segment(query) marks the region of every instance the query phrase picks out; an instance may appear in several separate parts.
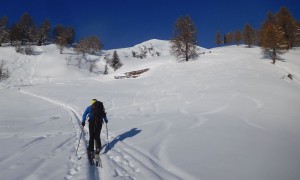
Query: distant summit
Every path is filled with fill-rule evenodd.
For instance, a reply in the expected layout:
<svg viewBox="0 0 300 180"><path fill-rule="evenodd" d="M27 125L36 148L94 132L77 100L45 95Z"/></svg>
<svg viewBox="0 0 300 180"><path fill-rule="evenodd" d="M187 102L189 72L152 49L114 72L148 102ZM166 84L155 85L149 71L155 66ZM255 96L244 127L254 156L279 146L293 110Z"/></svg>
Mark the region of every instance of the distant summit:
<svg viewBox="0 0 300 180"><path fill-rule="evenodd" d="M132 47L124 48L108 50L104 51L105 54L111 54L116 50L118 53L120 57L124 57L127 58L131 57L141 59L156 57L164 55L170 55L170 42L166 40L165 40L151 39L153 40L149 40L136 45Z"/></svg>
<svg viewBox="0 0 300 180"><path fill-rule="evenodd" d="M170 45L171 45L169 40L162 40L156 39L152 39L147 41L146 41L136 45L132 47L116 49L108 50L104 51L105 54L111 54L116 50L121 57L129 58L131 57L141 59L149 58L154 57L169 55L171 55L170 52L171 52ZM203 52L207 51L207 49L200 47L198 47L199 53L203 53Z"/></svg>

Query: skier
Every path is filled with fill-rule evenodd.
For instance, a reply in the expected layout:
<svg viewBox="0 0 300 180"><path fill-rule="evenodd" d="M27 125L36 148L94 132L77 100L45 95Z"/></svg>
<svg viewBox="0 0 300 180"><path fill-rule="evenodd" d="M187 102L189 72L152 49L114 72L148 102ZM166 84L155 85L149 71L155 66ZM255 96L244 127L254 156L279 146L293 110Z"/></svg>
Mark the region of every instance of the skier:
<svg viewBox="0 0 300 180"><path fill-rule="evenodd" d="M98 99L93 99L92 101L92 105L88 106L85 111L82 118L82 126L84 129L85 123L85 121L88 115L89 129L89 133L90 135L89 140L88 151L89 155L93 155L94 153L94 141L96 141L96 154L99 154L101 149L101 142L100 135L102 127L103 121L104 119L105 123L108 123L108 119L107 119L104 107L102 102L98 101L96 100Z"/></svg>

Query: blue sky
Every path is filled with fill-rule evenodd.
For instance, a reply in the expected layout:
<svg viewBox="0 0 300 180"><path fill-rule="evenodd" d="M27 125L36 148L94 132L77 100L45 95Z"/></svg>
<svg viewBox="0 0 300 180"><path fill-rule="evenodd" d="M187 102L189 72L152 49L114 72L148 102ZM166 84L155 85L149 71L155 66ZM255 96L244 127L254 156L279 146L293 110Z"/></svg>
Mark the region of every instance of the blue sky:
<svg viewBox="0 0 300 180"><path fill-rule="evenodd" d="M96 35L101 39L104 45L104 49L111 49L116 48L129 47L150 39L156 39L169 40L172 36L173 27L177 18L182 15L189 15L196 25L198 32L198 45L208 48L216 47L214 41L216 32L219 31L224 34L231 31L242 30L243 26L248 22L255 28L259 27L261 23L265 18L268 11L277 12L281 6L286 6L297 20L300 21L300 0L254 0L250 1L216 0L213 1L209 0L204 1L198 0L94 0L12 0L6 1L3 0L0 7L0 17L5 15L9 17L9 23L17 22L24 12L28 12L34 19L37 24L39 24L46 19L50 20L52 27L59 23L67 26L69 25L74 27L76 31L76 40L87 36Z"/></svg>

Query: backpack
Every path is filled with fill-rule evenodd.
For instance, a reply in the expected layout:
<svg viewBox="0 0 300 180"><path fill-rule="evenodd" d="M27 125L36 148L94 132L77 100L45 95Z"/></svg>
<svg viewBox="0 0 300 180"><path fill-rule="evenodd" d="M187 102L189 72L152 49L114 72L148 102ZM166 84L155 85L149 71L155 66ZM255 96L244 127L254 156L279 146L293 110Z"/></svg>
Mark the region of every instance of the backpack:
<svg viewBox="0 0 300 180"><path fill-rule="evenodd" d="M96 101L96 102L92 104L92 115L93 119L97 121L101 121L102 122L104 115L105 117L105 112L104 107L102 102L98 101Z"/></svg>

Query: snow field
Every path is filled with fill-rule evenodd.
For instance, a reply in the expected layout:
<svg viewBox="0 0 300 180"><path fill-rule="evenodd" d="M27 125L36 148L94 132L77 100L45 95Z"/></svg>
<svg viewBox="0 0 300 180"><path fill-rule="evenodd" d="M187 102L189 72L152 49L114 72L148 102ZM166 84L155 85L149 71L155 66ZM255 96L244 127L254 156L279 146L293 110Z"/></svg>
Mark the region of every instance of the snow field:
<svg viewBox="0 0 300 180"><path fill-rule="evenodd" d="M41 54L36 57L26 57L28 62L16 72L16 77L24 77L22 82L15 79L8 80L3 87L13 87L1 89L1 129L0 142L13 151L1 148L1 173L7 179L19 179L23 177L30 179L63 179L189 179L226 180L236 179L293 180L299 178L300 125L298 108L300 104L299 85L299 76L300 68L298 60L300 56L299 49L291 50L281 57L286 61L278 61L276 65L270 64L270 60L263 59L259 47L249 48L232 46L211 49L194 61L179 63L168 53L168 45L162 41L152 40L151 44L164 55L157 57L150 57L144 60L129 58L132 49L138 49L138 47L120 50L120 57L124 59L124 67L108 76L95 75L66 66L61 61L65 55L61 55L51 46L42 47ZM88 138L88 130L86 126L79 148L77 157L75 154L81 132L80 123L82 113L94 97L103 102L107 111L110 149L106 144L106 129L103 125L101 137L104 147L101 154L103 169L90 167L85 154ZM136 79L115 80L113 76L140 68L150 68L150 70ZM24 58L1 48L6 59L15 59L14 64L22 64ZM286 79L287 73L293 73L295 80ZM28 86L17 86L23 83ZM41 78L48 77L49 81ZM17 113L10 109L17 109Z"/></svg>

